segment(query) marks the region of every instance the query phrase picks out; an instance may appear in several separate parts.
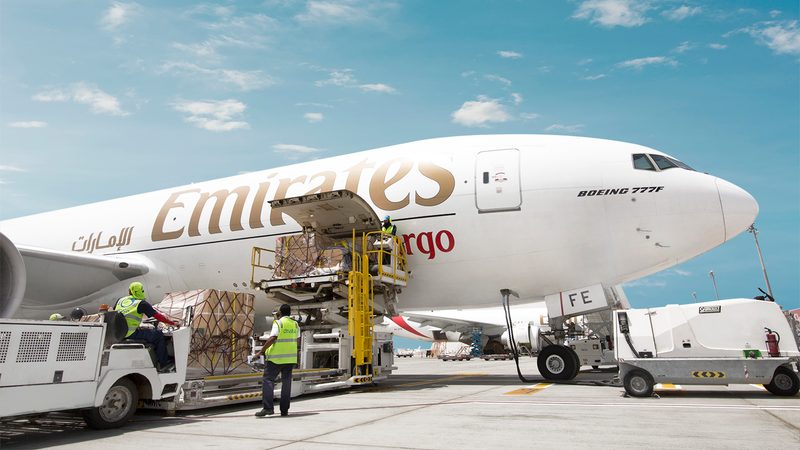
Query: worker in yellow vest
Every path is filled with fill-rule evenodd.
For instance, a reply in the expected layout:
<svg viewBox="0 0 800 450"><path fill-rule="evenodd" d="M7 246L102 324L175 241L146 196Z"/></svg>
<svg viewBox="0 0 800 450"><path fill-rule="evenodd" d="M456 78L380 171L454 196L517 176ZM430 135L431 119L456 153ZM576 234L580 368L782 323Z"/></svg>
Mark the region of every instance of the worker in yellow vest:
<svg viewBox="0 0 800 450"><path fill-rule="evenodd" d="M267 361L263 377L262 394L263 407L254 416L262 417L274 414L274 385L278 375L281 375L280 411L282 416L287 416L290 406L292 375L293 368L297 364L299 329L297 322L290 317L291 309L289 305L283 304L280 308L272 327L271 333L259 353L255 355L256 359L265 354Z"/></svg>
<svg viewBox="0 0 800 450"><path fill-rule="evenodd" d="M175 370L174 361L169 357L162 332L158 329L144 328L139 328L144 315L154 318L161 322L174 326L178 324L157 311L147 302L142 282L132 282L129 287L129 295L118 299L114 309L124 315L128 328L126 339L143 340L154 345L160 372L166 372Z"/></svg>

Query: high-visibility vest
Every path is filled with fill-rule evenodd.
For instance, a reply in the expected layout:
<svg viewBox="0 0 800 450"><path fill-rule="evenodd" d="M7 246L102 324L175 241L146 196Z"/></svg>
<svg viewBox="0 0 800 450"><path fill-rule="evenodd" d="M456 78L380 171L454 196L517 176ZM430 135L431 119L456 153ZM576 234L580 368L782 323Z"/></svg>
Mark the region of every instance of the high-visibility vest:
<svg viewBox="0 0 800 450"><path fill-rule="evenodd" d="M390 223L388 226L386 226L382 227L382 232L394 235L396 234L396 227L395 225Z"/></svg>
<svg viewBox="0 0 800 450"><path fill-rule="evenodd" d="M297 342L299 335L299 327L296 321L288 317L283 317L276 322L279 328L277 339L266 352L267 360L277 364L294 364L298 363L297 354L298 349Z"/></svg>
<svg viewBox="0 0 800 450"><path fill-rule="evenodd" d="M143 314L138 312L138 307L141 301L132 297L133 296L129 296L119 299L114 309L124 315L128 326L128 332L127 330L126 338L133 334L142 322Z"/></svg>

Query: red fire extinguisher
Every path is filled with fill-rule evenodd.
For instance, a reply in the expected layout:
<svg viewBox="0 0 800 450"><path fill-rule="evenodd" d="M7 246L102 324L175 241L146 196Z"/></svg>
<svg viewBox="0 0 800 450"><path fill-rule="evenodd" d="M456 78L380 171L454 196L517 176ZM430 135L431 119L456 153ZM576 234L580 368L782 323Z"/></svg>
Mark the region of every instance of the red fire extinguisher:
<svg viewBox="0 0 800 450"><path fill-rule="evenodd" d="M768 350L769 356L774 357L780 356L779 344L780 340L780 335L776 332L770 329L765 327L766 333L766 342Z"/></svg>

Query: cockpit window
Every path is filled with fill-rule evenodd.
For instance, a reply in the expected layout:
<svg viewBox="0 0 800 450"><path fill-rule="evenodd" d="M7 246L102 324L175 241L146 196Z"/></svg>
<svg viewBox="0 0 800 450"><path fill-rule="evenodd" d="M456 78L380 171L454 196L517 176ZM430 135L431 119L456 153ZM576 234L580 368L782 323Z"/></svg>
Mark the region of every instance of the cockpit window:
<svg viewBox="0 0 800 450"><path fill-rule="evenodd" d="M635 169L642 170L649 170L654 171L656 170L652 163L646 154L633 154L633 165Z"/></svg>
<svg viewBox="0 0 800 450"><path fill-rule="evenodd" d="M667 157L667 159L679 167L683 169L694 171L694 169L682 162L673 158Z"/></svg>
<svg viewBox="0 0 800 450"><path fill-rule="evenodd" d="M648 155L651 157L660 170L665 170L667 169L679 167L678 165L674 163L671 159L661 155L653 154Z"/></svg>

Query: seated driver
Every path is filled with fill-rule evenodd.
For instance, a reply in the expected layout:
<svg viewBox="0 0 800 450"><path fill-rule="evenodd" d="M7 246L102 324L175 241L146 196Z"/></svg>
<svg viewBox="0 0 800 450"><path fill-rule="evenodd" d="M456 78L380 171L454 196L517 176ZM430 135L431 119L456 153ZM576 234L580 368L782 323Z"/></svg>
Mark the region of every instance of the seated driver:
<svg viewBox="0 0 800 450"><path fill-rule="evenodd" d="M160 330L151 328L140 328L144 314L168 325L177 326L178 324L155 310L150 303L145 300L145 292L141 282L132 282L129 287L129 296L118 299L114 309L124 315L128 326L128 330L125 338L145 341L154 345L160 372L174 371L175 364L168 354L164 337Z"/></svg>

